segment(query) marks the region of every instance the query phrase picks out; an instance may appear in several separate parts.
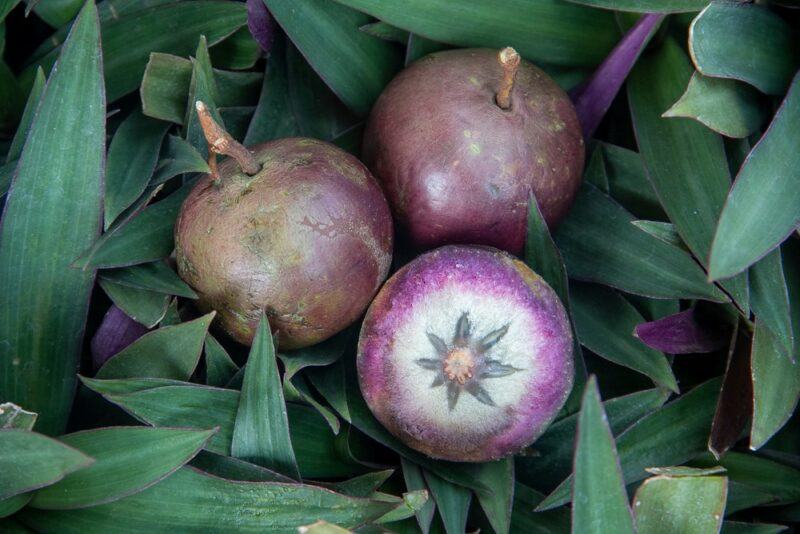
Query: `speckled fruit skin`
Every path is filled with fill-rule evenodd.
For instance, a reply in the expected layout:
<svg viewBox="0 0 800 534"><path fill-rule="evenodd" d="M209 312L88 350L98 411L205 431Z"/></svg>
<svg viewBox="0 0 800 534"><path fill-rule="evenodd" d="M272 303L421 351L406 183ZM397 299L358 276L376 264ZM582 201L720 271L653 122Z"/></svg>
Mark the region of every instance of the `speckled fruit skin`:
<svg viewBox="0 0 800 534"><path fill-rule="evenodd" d="M434 53L419 60L400 73L384 90L371 112L364 137L363 159L384 187L402 236L418 250L456 243L491 245L517 254L523 249L528 201L532 189L546 221L552 227L566 214L580 185L584 162L584 143L575 110L567 95L542 71L526 61L521 61L511 96L511 109L503 110L495 102L495 93L503 74L495 49L461 49Z"/></svg>
<svg viewBox="0 0 800 534"><path fill-rule="evenodd" d="M298 348L322 341L354 322L363 312L389 272L394 234L389 207L375 179L357 159L329 143L305 138L286 138L250 148L263 169L253 177L242 173L232 158L220 163L220 185L215 185L209 175L203 177L186 199L177 220L175 234L178 273L199 294L198 308L218 311L219 325L234 339L245 344L251 343L262 309L266 311L273 331L279 332L279 346L285 349Z"/></svg>
<svg viewBox="0 0 800 534"><path fill-rule="evenodd" d="M573 382L572 336L567 315L557 295L543 280L520 261L495 248L470 246L446 246L422 255L392 276L371 304L361 330L357 360L360 387L367 404L381 423L405 444L431 457L454 461L483 462L513 454L530 444L544 431L567 399ZM428 340L440 342L453 336L453 324L461 324L461 317L469 317L469 335L474 339L500 338L485 354L494 361L494 377L480 379L489 362L476 366L474 376L466 381L453 407L449 407L448 380L441 369L429 364L433 349ZM484 390L480 395L466 393L476 377Z"/></svg>

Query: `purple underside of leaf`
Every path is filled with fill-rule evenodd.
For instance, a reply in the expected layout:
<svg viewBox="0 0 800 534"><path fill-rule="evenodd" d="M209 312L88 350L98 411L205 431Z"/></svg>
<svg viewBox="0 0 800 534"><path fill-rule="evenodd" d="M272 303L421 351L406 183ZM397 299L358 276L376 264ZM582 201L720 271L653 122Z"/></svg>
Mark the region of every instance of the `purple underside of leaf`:
<svg viewBox="0 0 800 534"><path fill-rule="evenodd" d="M625 35L587 81L572 91L570 95L575 106L585 139L590 139L603 118L631 70L637 59L648 43L663 19L664 14L644 14Z"/></svg>
<svg viewBox="0 0 800 534"><path fill-rule="evenodd" d="M129 317L117 305L112 305L105 315L101 324L91 341L91 349L93 365L95 371L102 367L106 361L148 332L147 328Z"/></svg>
<svg viewBox="0 0 800 534"><path fill-rule="evenodd" d="M709 325L701 323L696 316L694 308L658 320L637 325L635 329L635 336L648 346L654 349L671 354L706 353L721 349L728 343L728 334L725 329L716 325Z"/></svg>
<svg viewBox="0 0 800 534"><path fill-rule="evenodd" d="M250 33L265 53L269 53L273 43L276 31L276 24L274 19L269 12L263 0L247 0L246 4L247 8L247 23Z"/></svg>

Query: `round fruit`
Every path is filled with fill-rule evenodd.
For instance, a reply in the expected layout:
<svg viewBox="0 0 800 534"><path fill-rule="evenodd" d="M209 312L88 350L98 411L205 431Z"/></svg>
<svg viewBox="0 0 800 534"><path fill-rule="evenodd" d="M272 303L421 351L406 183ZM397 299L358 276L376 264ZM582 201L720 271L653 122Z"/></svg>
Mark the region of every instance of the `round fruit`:
<svg viewBox="0 0 800 534"><path fill-rule="evenodd" d="M210 151L234 155L219 165L218 172L203 176L186 199L177 220L175 234L178 273L197 292L199 309L217 311L220 326L237 341L250 344L261 313L265 311L281 348L297 348L320 342L351 324L362 314L389 271L392 249L392 224L389 207L375 179L355 157L326 142L303 138L280 139L246 149L231 139L208 132ZM246 167L253 175L242 171Z"/></svg>
<svg viewBox="0 0 800 534"><path fill-rule="evenodd" d="M385 89L371 112L364 138L363 160L382 183L403 236L416 248L429 248L443 244L466 243L491 245L517 254L522 249L526 231L527 206L532 191L549 226L553 226L566 214L580 185L584 161L584 143L575 110L567 95L541 70L520 58L511 48L499 52L485 49L466 49L438 52L424 57L400 73Z"/></svg>
<svg viewBox="0 0 800 534"><path fill-rule="evenodd" d="M360 336L357 361L359 381L365 401L382 424L407 445L437 459L478 462L496 459L516 452L532 443L553 419L570 393L573 377L572 336L566 312L553 290L523 263L501 251L487 247L446 246L423 255L399 270L383 287L367 312Z"/></svg>

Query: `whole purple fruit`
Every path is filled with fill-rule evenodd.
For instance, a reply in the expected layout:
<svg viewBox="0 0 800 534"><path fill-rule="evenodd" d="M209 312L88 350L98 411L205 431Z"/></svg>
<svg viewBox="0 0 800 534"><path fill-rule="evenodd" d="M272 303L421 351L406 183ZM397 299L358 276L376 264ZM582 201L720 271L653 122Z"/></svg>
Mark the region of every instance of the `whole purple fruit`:
<svg viewBox="0 0 800 534"><path fill-rule="evenodd" d="M360 317L389 272L393 240L390 209L375 179L356 158L329 143L307 138L280 139L245 149L211 120L204 107L199 105L212 155L216 152L233 155L217 167L212 160L212 174L202 177L184 202L175 226L176 257L179 275L197 292L200 310L217 310L219 325L235 340L249 345L263 309L282 348L296 348L314 344L337 333Z"/></svg>
<svg viewBox="0 0 800 534"><path fill-rule="evenodd" d="M357 360L359 383L365 400L378 420L405 444L432 457L454 461L480 462L501 458L528 446L543 432L565 402L573 381L572 336L566 311L553 290L528 267L505 252L487 247L446 246L424 254L401 269L385 284L369 308L361 330Z"/></svg>
<svg viewBox="0 0 800 534"><path fill-rule="evenodd" d="M530 194L534 193L546 222L552 227L566 214L580 185L584 161L584 141L574 107L565 92L540 69L521 59L513 49L507 48L498 53L487 49L466 49L437 52L420 59L400 73L381 94L370 115L364 137L363 158L383 186L402 234L412 246L423 249L451 243L484 244L519 254L525 239L527 210Z"/></svg>

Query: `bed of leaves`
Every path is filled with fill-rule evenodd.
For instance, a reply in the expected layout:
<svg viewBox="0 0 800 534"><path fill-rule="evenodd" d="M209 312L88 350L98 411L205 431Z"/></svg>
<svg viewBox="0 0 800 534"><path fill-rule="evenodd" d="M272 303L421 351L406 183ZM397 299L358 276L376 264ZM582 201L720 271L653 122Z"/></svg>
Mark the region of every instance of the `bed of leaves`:
<svg viewBox="0 0 800 534"><path fill-rule="evenodd" d="M247 531L304 532L576 532L775 533L800 520L800 425L794 416L800 384L800 242L796 233L800 218L800 1L774 0L751 3L696 0L248 0L103 0L0 0L0 203L0 532ZM576 336L575 390L554 425L522 455L489 464L458 464L431 460L398 442L372 418L352 373L358 324L316 347L276 354L269 329L262 323L251 350L224 339L192 306L195 293L176 275L171 262L174 218L197 173L207 172L205 143L191 103L202 99L237 138L249 144L297 134L325 139L358 155L364 118L387 82L407 63L441 48L510 46L553 76L572 95L588 142L585 182L568 217L551 236L535 210L531 210L525 260L554 287L570 310ZM395 266L411 258L398 249Z"/></svg>

